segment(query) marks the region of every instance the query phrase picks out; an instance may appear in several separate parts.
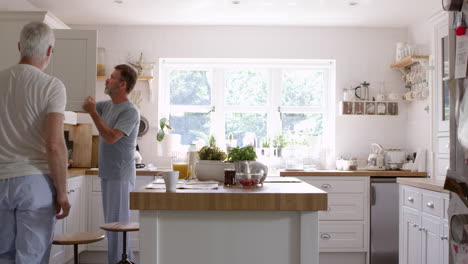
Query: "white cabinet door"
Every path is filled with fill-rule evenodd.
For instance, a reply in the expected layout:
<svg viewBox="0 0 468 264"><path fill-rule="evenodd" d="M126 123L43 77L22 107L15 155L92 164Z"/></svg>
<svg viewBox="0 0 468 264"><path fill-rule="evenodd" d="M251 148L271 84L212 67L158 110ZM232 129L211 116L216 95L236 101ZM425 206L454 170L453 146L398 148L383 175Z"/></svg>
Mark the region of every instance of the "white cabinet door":
<svg viewBox="0 0 468 264"><path fill-rule="evenodd" d="M444 221L443 228L443 230L441 238L442 243L441 244L441 259L440 263L444 264L448 264L449 262L449 240L448 242L449 232L448 221Z"/></svg>
<svg viewBox="0 0 468 264"><path fill-rule="evenodd" d="M421 231L422 237L422 256L423 264L440 264L440 249L441 243L440 234L441 236L440 227L441 227L440 223L440 219L438 218L423 214L422 219L422 224L419 230Z"/></svg>
<svg viewBox="0 0 468 264"><path fill-rule="evenodd" d="M54 50L51 61L46 70L46 72L60 79L64 84L67 90L67 104L66 109L72 111L82 111L82 103L87 96L95 96L96 74L96 60L97 32L94 30L54 30L56 40Z"/></svg>
<svg viewBox="0 0 468 264"><path fill-rule="evenodd" d="M400 264L421 264L421 233L418 228L420 227L421 218L418 212L412 209L403 206L402 214L403 212L402 233L400 236Z"/></svg>
<svg viewBox="0 0 468 264"><path fill-rule="evenodd" d="M50 256L49 264L61 264L65 262L65 246L59 245L52 245ZM64 219L59 219L61 220L56 221L54 232L56 234L60 234L65 232L65 228Z"/></svg>
<svg viewBox="0 0 468 264"><path fill-rule="evenodd" d="M89 204L89 220L88 231L93 232L106 233L100 227L104 222L103 210L102 201L102 196L101 192L91 192ZM92 250L99 251L107 250L107 238L102 240L88 245L88 250Z"/></svg>
<svg viewBox="0 0 468 264"><path fill-rule="evenodd" d="M75 177L68 180L68 193L69 201L72 207L71 208L69 215L65 220L65 232L70 233L78 232L82 232L86 231L86 218L87 214L86 205L86 197L84 194L86 190L84 182L85 182L85 176L78 176L80 177ZM66 260L72 259L74 254L72 246L65 246L65 256ZM86 245L79 245L79 252L86 250Z"/></svg>

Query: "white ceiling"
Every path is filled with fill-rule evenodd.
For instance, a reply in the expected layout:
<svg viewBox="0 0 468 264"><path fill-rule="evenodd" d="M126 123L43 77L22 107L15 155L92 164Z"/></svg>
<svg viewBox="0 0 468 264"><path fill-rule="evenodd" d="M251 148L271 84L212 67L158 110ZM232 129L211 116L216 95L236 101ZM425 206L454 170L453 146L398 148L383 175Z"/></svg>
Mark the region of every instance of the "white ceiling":
<svg viewBox="0 0 468 264"><path fill-rule="evenodd" d="M404 27L426 19L441 9L441 0L238 0L239 4L233 4L233 0L122 0L123 4L118 4L111 0L0 0L0 10L48 10L67 24L127 25L285 25L308 26L341 26ZM357 6L350 6L349 2L358 2Z"/></svg>

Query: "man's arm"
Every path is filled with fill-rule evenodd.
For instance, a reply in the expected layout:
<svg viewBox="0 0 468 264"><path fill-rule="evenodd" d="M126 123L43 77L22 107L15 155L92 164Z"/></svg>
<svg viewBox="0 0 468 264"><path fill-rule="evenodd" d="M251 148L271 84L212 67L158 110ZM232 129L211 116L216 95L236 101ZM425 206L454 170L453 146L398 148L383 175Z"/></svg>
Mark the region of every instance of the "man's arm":
<svg viewBox="0 0 468 264"><path fill-rule="evenodd" d="M96 103L93 97L89 96L85 101L83 105L83 109L90 114L91 117L94 123L100 134L104 140L107 144L113 144L119 140L124 134L123 132L117 129L110 128L102 119L96 109Z"/></svg>
<svg viewBox="0 0 468 264"><path fill-rule="evenodd" d="M67 170L68 152L65 143L63 132L64 115L59 113L49 113L46 118L45 129L45 134L47 158L51 178L56 190L56 205L57 219L65 218L69 213L71 206L68 200L66 185Z"/></svg>

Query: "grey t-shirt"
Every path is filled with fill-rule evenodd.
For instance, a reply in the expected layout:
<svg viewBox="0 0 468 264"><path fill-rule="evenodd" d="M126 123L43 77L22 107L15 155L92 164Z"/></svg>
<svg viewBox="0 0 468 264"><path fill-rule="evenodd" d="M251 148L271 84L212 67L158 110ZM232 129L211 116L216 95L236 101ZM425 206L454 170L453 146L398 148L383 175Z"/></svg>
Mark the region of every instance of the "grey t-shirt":
<svg viewBox="0 0 468 264"><path fill-rule="evenodd" d="M139 111L131 101L125 101L118 104L113 104L111 100L98 102L96 106L97 111L103 120L110 128L117 129L123 132L125 135L113 144L107 144L100 136L99 147L99 176L104 179L113 180L135 180L136 174L135 162L136 140L138 132L140 119L140 115Z"/></svg>

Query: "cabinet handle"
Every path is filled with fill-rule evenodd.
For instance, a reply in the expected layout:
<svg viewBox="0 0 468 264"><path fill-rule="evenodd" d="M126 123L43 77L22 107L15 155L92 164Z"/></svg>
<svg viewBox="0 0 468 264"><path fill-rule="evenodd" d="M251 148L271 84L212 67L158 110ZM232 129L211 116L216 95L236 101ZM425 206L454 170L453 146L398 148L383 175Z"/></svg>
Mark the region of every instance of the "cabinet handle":
<svg viewBox="0 0 468 264"><path fill-rule="evenodd" d="M418 229L419 231L423 231L423 232L427 230L423 227L419 227Z"/></svg>
<svg viewBox="0 0 468 264"><path fill-rule="evenodd" d="M443 234L440 238L442 239L440 240L448 240L448 237L447 236L443 236Z"/></svg>
<svg viewBox="0 0 468 264"><path fill-rule="evenodd" d="M414 223L413 226L413 227L418 228L419 226L419 225Z"/></svg>
<svg viewBox="0 0 468 264"><path fill-rule="evenodd" d="M332 186L329 184L323 184L320 186L324 189L330 189Z"/></svg>
<svg viewBox="0 0 468 264"><path fill-rule="evenodd" d="M329 208L328 206L327 211L331 211L332 210L330 206Z"/></svg>
<svg viewBox="0 0 468 264"><path fill-rule="evenodd" d="M433 202L429 202L425 205L430 208L434 208L434 203Z"/></svg>
<svg viewBox="0 0 468 264"><path fill-rule="evenodd" d="M414 202L414 198L410 196L406 199L410 202Z"/></svg>
<svg viewBox="0 0 468 264"><path fill-rule="evenodd" d="M319 237L321 237L321 239L325 240L329 240L331 237L332 236L326 233L324 234L323 234Z"/></svg>

